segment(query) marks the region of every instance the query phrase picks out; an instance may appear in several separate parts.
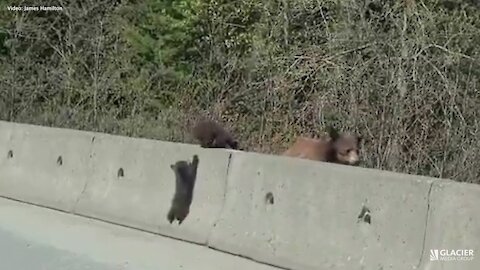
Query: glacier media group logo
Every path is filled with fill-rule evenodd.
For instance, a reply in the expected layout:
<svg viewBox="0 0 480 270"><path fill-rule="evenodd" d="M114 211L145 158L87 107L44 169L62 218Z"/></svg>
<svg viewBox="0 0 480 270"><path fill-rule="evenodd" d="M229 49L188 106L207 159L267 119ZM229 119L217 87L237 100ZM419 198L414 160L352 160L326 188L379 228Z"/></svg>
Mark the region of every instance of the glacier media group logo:
<svg viewBox="0 0 480 270"><path fill-rule="evenodd" d="M474 251L471 249L460 249L456 250L452 249L431 249L430 252L430 261L469 261L473 260L474 256Z"/></svg>

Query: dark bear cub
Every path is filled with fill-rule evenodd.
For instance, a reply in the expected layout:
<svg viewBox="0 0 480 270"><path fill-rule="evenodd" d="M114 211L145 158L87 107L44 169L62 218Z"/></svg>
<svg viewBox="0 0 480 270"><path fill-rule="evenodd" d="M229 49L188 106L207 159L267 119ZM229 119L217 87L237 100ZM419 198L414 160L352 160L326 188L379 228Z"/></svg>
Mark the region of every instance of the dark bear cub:
<svg viewBox="0 0 480 270"><path fill-rule="evenodd" d="M217 123L211 120L202 120L197 123L194 127L192 131L193 135L200 143L201 147L206 148L229 148L237 150L239 146L237 142L230 133Z"/></svg>
<svg viewBox="0 0 480 270"><path fill-rule="evenodd" d="M179 225L182 223L189 213L190 206L192 202L194 188L199 160L198 155L193 155L193 161L190 163L186 161L178 161L174 164L170 165L171 169L175 172L176 182L175 193L172 200L171 207L168 213L167 218L171 224L174 220L179 220Z"/></svg>

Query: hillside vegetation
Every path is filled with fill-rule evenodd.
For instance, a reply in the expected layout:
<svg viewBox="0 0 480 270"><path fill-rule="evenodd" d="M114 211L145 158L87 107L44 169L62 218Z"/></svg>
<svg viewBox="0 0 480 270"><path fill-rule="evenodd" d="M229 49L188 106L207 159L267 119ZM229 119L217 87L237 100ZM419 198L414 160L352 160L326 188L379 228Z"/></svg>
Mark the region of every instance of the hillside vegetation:
<svg viewBox="0 0 480 270"><path fill-rule="evenodd" d="M344 130L362 133L363 141L364 167L453 179L468 182L480 182L480 2L475 0L371 0L179 0L109 1L105 0L35 1L0 1L0 116L2 120L79 129L181 142L193 142L186 129L197 116L203 115L220 120L235 132L247 150L274 154L283 151L296 135L321 136L328 124ZM63 11L8 11L7 6L38 6L63 6Z"/></svg>

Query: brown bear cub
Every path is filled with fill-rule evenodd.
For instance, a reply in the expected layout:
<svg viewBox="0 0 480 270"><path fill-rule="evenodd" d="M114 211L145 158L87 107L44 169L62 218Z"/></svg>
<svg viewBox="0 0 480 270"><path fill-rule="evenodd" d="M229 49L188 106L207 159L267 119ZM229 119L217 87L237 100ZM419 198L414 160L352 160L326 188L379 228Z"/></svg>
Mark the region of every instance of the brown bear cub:
<svg viewBox="0 0 480 270"><path fill-rule="evenodd" d="M298 137L292 146L281 155L318 161L329 162L354 166L359 164L360 160L359 149L360 147L361 137L348 133L339 134L334 128L329 128L329 137L327 138L315 139L303 137Z"/></svg>
<svg viewBox="0 0 480 270"><path fill-rule="evenodd" d="M193 160L190 164L186 161L178 161L174 164L170 165L171 169L174 171L176 179L176 184L174 198L173 196L171 207L168 213L167 218L171 224L175 219L179 221L179 226L189 213L190 206L192 202L193 194L199 160L198 155L193 155Z"/></svg>
<svg viewBox="0 0 480 270"><path fill-rule="evenodd" d="M201 147L206 148L229 148L237 150L239 146L237 141L232 137L233 136L217 123L211 120L202 120L197 123L194 127L192 131L193 135L200 143Z"/></svg>

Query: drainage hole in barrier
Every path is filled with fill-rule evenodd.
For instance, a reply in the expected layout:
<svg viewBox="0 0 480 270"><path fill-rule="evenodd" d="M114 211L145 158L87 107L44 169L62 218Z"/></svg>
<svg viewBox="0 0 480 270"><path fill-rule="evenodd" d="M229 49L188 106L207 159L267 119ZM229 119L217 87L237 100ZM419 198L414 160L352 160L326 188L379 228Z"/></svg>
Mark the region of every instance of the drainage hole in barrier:
<svg viewBox="0 0 480 270"><path fill-rule="evenodd" d="M366 223L371 224L371 214L369 209L365 206L363 206L361 210L361 212L357 218L362 221Z"/></svg>
<svg viewBox="0 0 480 270"><path fill-rule="evenodd" d="M7 157L8 159L13 158L13 151L11 150L9 150L7 154Z"/></svg>
<svg viewBox="0 0 480 270"><path fill-rule="evenodd" d="M266 193L265 198L266 203L272 205L274 204L274 197L272 193L271 192L267 192L269 193Z"/></svg>
<svg viewBox="0 0 480 270"><path fill-rule="evenodd" d="M57 164L58 166L62 166L63 165L63 161L62 156L58 156L57 160Z"/></svg>
<svg viewBox="0 0 480 270"><path fill-rule="evenodd" d="M119 168L118 172L117 173L117 177L120 178L124 177L124 172L123 168Z"/></svg>

